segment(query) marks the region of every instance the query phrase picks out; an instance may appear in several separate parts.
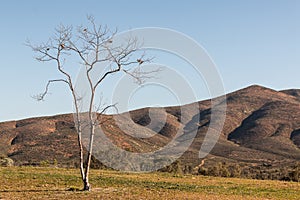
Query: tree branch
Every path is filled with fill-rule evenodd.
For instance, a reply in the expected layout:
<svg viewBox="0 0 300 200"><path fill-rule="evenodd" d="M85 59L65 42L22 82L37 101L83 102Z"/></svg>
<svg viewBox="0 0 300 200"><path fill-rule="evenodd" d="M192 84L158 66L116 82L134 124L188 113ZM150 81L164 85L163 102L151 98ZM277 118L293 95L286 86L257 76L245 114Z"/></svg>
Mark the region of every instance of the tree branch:
<svg viewBox="0 0 300 200"><path fill-rule="evenodd" d="M63 82L68 84L68 86L70 86L69 82L63 79L57 79L53 80L49 80L45 88L45 91L42 93L34 96L32 97L38 101L43 101L45 97L48 93L50 84L56 82Z"/></svg>

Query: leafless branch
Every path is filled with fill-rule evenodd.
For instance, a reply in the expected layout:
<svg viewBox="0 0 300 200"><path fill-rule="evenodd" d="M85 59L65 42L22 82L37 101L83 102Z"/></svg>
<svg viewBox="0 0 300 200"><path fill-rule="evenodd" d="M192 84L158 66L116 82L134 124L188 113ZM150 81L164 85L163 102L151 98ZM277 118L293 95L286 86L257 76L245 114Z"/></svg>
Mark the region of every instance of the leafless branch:
<svg viewBox="0 0 300 200"><path fill-rule="evenodd" d="M103 108L101 112L99 114L101 115L105 113L108 109L113 108L118 112L118 108L116 107L117 103L114 104L110 105L109 105Z"/></svg>
<svg viewBox="0 0 300 200"><path fill-rule="evenodd" d="M159 67L155 69L148 71L143 71L140 67L136 67L136 68L128 70L123 69L123 71L134 79L135 83L139 84L140 85L144 83L145 83L146 80L151 79L156 77L155 75L162 71L162 68Z"/></svg>
<svg viewBox="0 0 300 200"><path fill-rule="evenodd" d="M48 93L50 84L56 82L63 82L68 84L69 86L69 82L63 79L58 79L54 80L49 80L47 84L44 92L40 94L34 96L32 97L38 101L43 101L45 97Z"/></svg>
<svg viewBox="0 0 300 200"><path fill-rule="evenodd" d="M98 123L97 125L100 125L106 123L108 120L109 122L109 119L103 120L103 114L105 114L105 113L108 109L113 108L116 110L116 114L120 113L119 112L118 109L116 105L118 104L117 103L110 105L109 105L103 108L102 107L100 114L98 111L97 115L98 113L98 119L97 117Z"/></svg>

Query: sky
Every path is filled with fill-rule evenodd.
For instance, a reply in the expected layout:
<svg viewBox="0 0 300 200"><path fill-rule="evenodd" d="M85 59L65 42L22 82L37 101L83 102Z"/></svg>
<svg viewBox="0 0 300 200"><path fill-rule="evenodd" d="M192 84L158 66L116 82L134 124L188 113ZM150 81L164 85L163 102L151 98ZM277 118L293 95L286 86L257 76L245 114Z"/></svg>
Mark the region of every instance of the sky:
<svg viewBox="0 0 300 200"><path fill-rule="evenodd" d="M45 101L41 102L35 101L32 96L43 91L47 80L60 77L52 64L48 63L39 63L34 58L34 53L25 45L26 39L36 43L44 42L54 33L54 29L60 24L75 25L86 24L86 15L93 15L98 23L106 25L113 29L117 27L119 31L124 31L137 28L150 27L160 27L174 30L189 36L205 49L215 64L222 78L225 92L230 92L254 84L265 86L277 90L292 88L300 88L300 0L225 0L190 0L182 1L160 0L144 1L138 0L124 1L118 0L103 1L99 0L71 1L51 0L47 1L33 0L21 1L12 0L1 2L0 15L1 36L0 41L0 90L2 94L0 101L0 121L5 121L72 112L72 100L65 86L60 84L53 86ZM133 95L130 108L158 105L162 106L173 102L168 102L169 94L160 99L141 92ZM206 93L200 94L201 88L205 88L205 82L199 79L199 87L196 91L198 100L208 98ZM144 90L163 95L169 93L164 89L153 85ZM72 69L70 73L75 77L78 70ZM174 59L168 64L175 65L179 65ZM197 80L193 84L197 86Z"/></svg>

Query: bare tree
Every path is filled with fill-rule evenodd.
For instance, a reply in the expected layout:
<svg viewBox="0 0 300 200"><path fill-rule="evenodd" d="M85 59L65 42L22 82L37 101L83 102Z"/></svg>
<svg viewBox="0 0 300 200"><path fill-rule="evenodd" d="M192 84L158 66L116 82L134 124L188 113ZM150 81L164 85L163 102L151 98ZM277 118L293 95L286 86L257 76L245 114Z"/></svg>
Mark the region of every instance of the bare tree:
<svg viewBox="0 0 300 200"><path fill-rule="evenodd" d="M137 38L128 38L125 43L118 45L113 45L117 31L112 31L106 26L98 26L93 17L88 17L88 27L80 26L74 30L72 26L59 25L55 30L55 35L46 42L39 45L34 45L29 42L27 44L36 54L36 59L41 62L55 62L56 68L63 78L49 80L43 93L36 96L36 100L43 100L48 93L49 87L52 83L59 82L65 83L71 93L75 109L75 113L74 118L78 134L78 141L80 165L80 171L83 183L83 190L90 191L91 187L89 181L89 172L91 163L93 148L93 143L95 132L95 128L97 125L97 117L94 113L95 96L97 88L109 77L113 74L121 72L128 74L134 78L138 83L142 83L145 78L149 77L151 73L157 72L159 70L154 70L150 72L144 72L140 69L143 64L152 60L145 57L145 53L140 51L141 45L138 43ZM89 136L87 148L87 155L84 157L84 149L82 137L83 123L80 114L80 96L76 93L72 75L66 69L66 61L69 59L74 59L75 56L80 61L80 65L85 68L85 72L90 91L88 115ZM92 80L92 70L100 63L104 63L109 61L110 67L95 81ZM101 114L114 105L108 105L100 110Z"/></svg>

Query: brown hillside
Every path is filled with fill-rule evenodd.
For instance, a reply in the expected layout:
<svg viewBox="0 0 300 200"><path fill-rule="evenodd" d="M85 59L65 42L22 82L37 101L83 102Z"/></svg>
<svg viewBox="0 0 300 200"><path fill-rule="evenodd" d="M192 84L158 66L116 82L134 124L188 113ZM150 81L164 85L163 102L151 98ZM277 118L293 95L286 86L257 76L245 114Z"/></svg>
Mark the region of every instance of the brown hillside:
<svg viewBox="0 0 300 200"><path fill-rule="evenodd" d="M293 96L299 99L300 101L300 90L298 89L291 89L287 90L280 91L282 92L289 95Z"/></svg>
<svg viewBox="0 0 300 200"><path fill-rule="evenodd" d="M182 107L152 108L146 108L133 111L129 113L132 120L125 119L122 113L118 117L106 115L102 116L103 122L101 128L114 144L128 151L137 152L149 152L160 149L171 141L179 129L183 129L184 133L176 139L179 143L189 137L189 130L196 129L197 135L189 149L180 159L181 167L187 172L195 173L199 164L203 167L208 169L218 163L223 162L239 165L246 169L245 173L252 177L257 174L257 169L269 170L269 166L278 169L284 166L291 166L296 162L300 162L300 109L299 90L290 90L281 92L255 85L226 95L227 103L226 120L218 142L210 153L204 160L198 158L199 152L208 128L214 129L211 119L211 101L203 101ZM36 165L43 161L50 161L57 160L60 166L78 166L77 138L72 115L59 115L59 116L35 118L17 121L0 123L0 153L13 159L17 165ZM140 138L132 137L136 134L148 135L152 137ZM199 110L193 110L193 105L199 105ZM189 114L182 115L182 109ZM185 126L182 121L188 122ZM166 123L161 122L166 118ZM129 132L134 135L125 134ZM215 124L220 123L215 120ZM95 163L100 163L94 159Z"/></svg>

